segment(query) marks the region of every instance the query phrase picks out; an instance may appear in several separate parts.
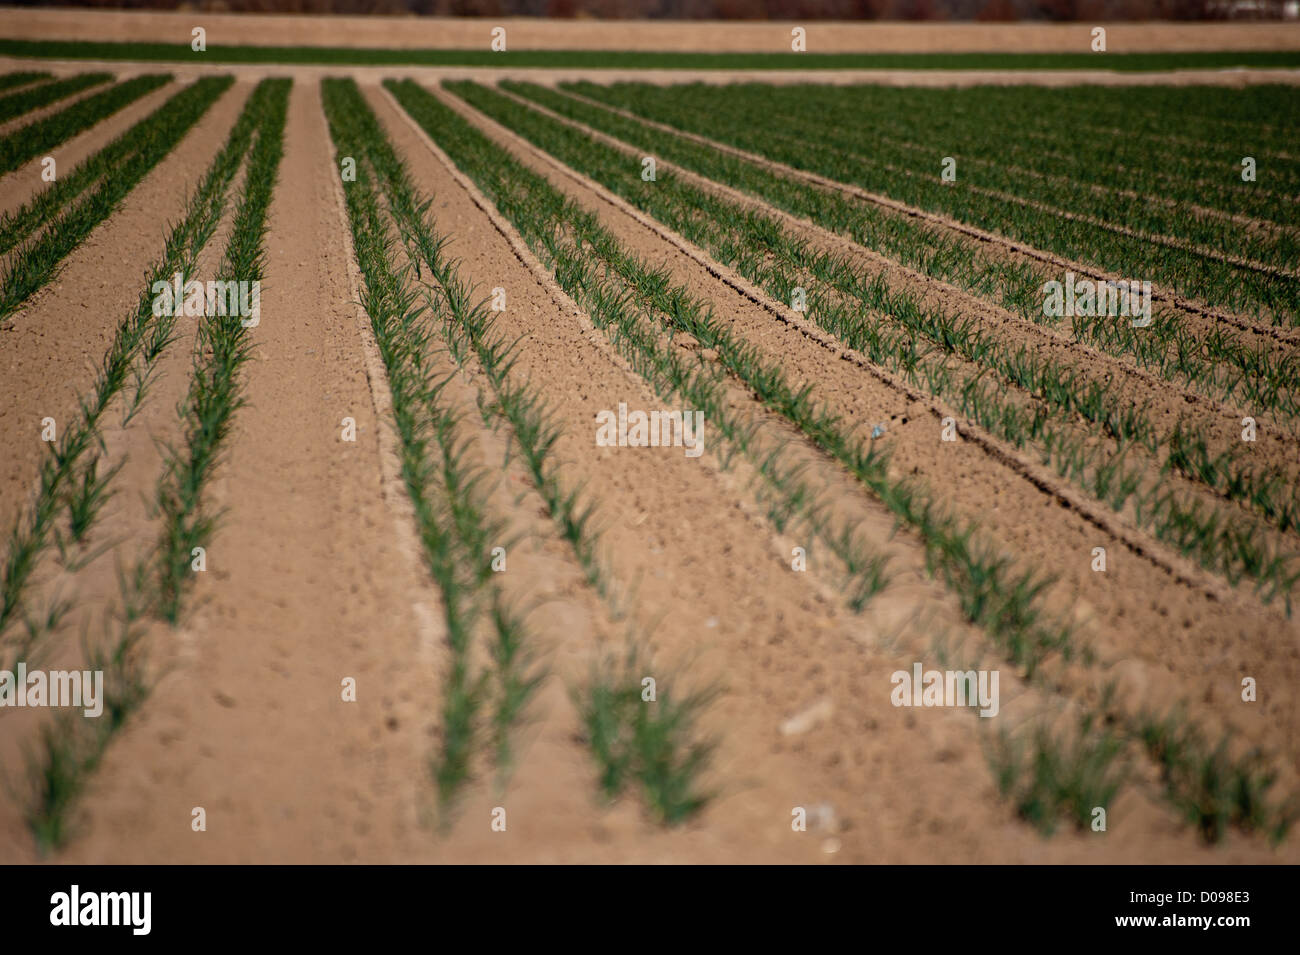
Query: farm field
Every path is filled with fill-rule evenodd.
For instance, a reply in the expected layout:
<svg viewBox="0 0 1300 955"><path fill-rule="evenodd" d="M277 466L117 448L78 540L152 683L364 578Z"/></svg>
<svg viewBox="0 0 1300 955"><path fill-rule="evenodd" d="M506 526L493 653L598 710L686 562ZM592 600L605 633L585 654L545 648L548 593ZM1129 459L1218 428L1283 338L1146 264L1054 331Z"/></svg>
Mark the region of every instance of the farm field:
<svg viewBox="0 0 1300 955"><path fill-rule="evenodd" d="M0 570L0 859L13 862L1296 863L1300 792L1300 93L1287 45L1198 49L1205 57L1257 54L1270 73L1218 80L1051 81L1028 61L1022 78L932 86L849 77L637 74L637 62L545 76L546 58L480 74L448 47L456 74L422 73L416 60L173 63L129 48L129 66L48 25L0 46ZM93 703L57 704L55 673L100 674ZM85 62L24 55L22 43L80 44ZM18 673L52 674L38 703Z"/></svg>

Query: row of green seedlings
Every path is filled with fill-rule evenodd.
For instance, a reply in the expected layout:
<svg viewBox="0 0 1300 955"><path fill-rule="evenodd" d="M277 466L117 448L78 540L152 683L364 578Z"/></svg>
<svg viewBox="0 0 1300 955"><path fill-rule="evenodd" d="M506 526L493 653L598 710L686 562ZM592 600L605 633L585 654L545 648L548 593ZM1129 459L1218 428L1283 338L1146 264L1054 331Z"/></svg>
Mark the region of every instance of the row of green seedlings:
<svg viewBox="0 0 1300 955"><path fill-rule="evenodd" d="M720 392L718 379L689 366L646 333L631 308L637 296L653 305L645 313L693 335L701 345L712 349L725 369L747 384L762 403L784 415L826 452L843 464L924 542L930 567L958 596L966 618L985 629L996 645L1032 677L1046 656L1055 651L1068 659L1075 653L1069 628L1052 622L1040 603L1047 582L1015 571L1011 562L981 542L974 529L949 514L915 481L890 479L882 457L842 432L835 420L815 410L805 390L797 393L786 384L779 369L763 365L753 350L738 342L683 290L672 288L664 272L653 273L625 253L593 217L568 202L545 181L505 153L452 110L410 81L387 84L410 114L448 150L459 165L488 193L544 261L550 263L561 285L571 292L632 360L641 374L668 393L676 392L705 410L729 441L739 438L732 415L714 399ZM1190 727L1185 731L1200 744L1186 746L1180 755L1189 764L1211 750ZM1184 774L1170 774L1165 795L1172 801L1184 798ZM1236 767L1221 754L1216 766L1225 780ZM1128 725L1129 738L1137 738L1137 727ZM1250 825L1240 812L1233 822Z"/></svg>
<svg viewBox="0 0 1300 955"><path fill-rule="evenodd" d="M110 73L82 73L65 79L38 85L32 88L0 97L0 122L5 122L22 116L97 85L105 84L113 79Z"/></svg>
<svg viewBox="0 0 1300 955"><path fill-rule="evenodd" d="M1113 685L1107 685L1098 710L1077 714L1077 725L1054 729L1049 718L1039 718L1015 734L1002 731L986 740L986 751L1000 794L1013 805L1020 816L1050 835L1059 819L1071 822L1080 832L1091 829L1096 807L1107 809L1123 787L1145 774L1131 759L1131 742L1156 766L1165 801L1208 845L1220 842L1232 829L1259 834L1275 844L1281 842L1300 815L1300 803L1295 798L1275 800L1269 795L1278 778L1267 753L1257 747L1236 750L1227 732L1213 744L1179 706L1164 715L1144 712L1129 720L1118 720L1112 711Z"/></svg>
<svg viewBox="0 0 1300 955"><path fill-rule="evenodd" d="M876 205L855 201L835 190L818 188L660 127L653 129L593 97L612 94L590 84L574 84L564 92L531 84L504 82L503 87L705 177L728 184L925 274L987 299L1023 319L1054 326L1058 320L1043 314L1043 287L1055 277L1044 264L1006 260L967 237ZM1300 375L1300 356L1260 343L1251 344L1220 323L1203 328L1162 307L1153 310L1152 324L1142 329L1104 317L1072 316L1070 329L1075 338L1108 354L1127 358L1167 380L1184 383L1211 397L1231 400L1236 394L1251 407L1288 415L1300 414L1300 397L1294 384Z"/></svg>
<svg viewBox="0 0 1300 955"><path fill-rule="evenodd" d="M780 299L789 300L794 288L810 286L809 313L819 325L872 359L950 401L985 427L1023 449L1035 441L1045 459L1118 511L1133 497L1132 511L1166 539L1235 582L1243 574L1255 578L1266 597L1288 592L1300 572L1267 538L1261 524L1183 499L1160 485L1171 470L1227 498L1250 506L1285 532L1300 518L1300 499L1285 475L1236 463L1236 450L1211 455L1207 439L1193 423L1184 421L1162 438L1147 411L1119 402L1100 382L1088 381L1021 346L1010 347L972 322L925 304L919 297L891 288L882 274L867 282L843 257L815 251L789 235L773 217L743 208L667 173L650 184L629 173L628 159L619 149L592 141L585 134L482 87L459 84L455 89L475 106L690 238ZM1099 427L1117 446L1100 446L1072 423L1075 415ZM1142 458L1142 448L1153 454L1163 445L1170 449L1163 461L1127 463L1126 456ZM956 375L950 355L982 369L978 374ZM1032 399L1031 405L1006 397L1007 382ZM1142 486L1152 463L1160 477ZM1003 381L990 380L986 368L997 372Z"/></svg>
<svg viewBox="0 0 1300 955"><path fill-rule="evenodd" d="M1219 158L1231 160L1242 128L1261 143L1265 155L1285 157L1295 124L1282 119L1295 92L1276 85L1234 89L1209 87L1090 87L1082 97L1078 89L1056 89L1039 86L989 87L936 93L918 88L886 91L860 87L853 91L854 102L875 121L883 110L891 115L902 112L909 130L918 126L914 111L926 113L924 129L943 132L962 131L991 143L989 115L1014 113L1015 128L1028 137L1056 137L1059 143L1062 106L1070 109L1071 128L1108 135L1100 138L1080 138L1078 156L1090 160L1112 155L1122 156L1130 176L1156 169L1176 170L1185 180L1196 172L1217 173L1220 184L1230 184L1233 178L1219 165ZM1205 146L1202 152L1163 150L1158 154L1145 155L1147 144L1153 141ZM1104 184L1123 170L1104 165L1079 170ZM962 110L933 111L926 108L940 101L963 106ZM779 88L775 93L787 105L793 98ZM1118 138L1114 135L1121 127L1131 134ZM1018 143L1006 143L1006 149L1020 148ZM1170 128L1171 117L1176 124L1177 135Z"/></svg>
<svg viewBox="0 0 1300 955"><path fill-rule="evenodd" d="M394 421L399 439L402 478L412 502L428 568L439 589L451 658L443 701L441 746L431 763L442 824L449 826L456 797L472 776L475 747L489 704L494 709L487 721L500 783L511 763L510 735L544 676L531 670L523 618L509 606L493 574L488 551L500 541L505 525L489 516L487 474L468 463L474 444L444 391L452 376L439 373L438 326L456 321L452 308L469 309L468 301L445 290L422 297L416 282L416 262L397 267L398 233L404 225L400 213L386 214L385 188L390 208L415 209L423 225L427 203L416 205L404 172L352 80L325 79L322 86L324 106L339 164L348 156L356 161L357 178L343 183L354 248L364 284L362 297L389 380ZM480 625L492 628L495 671L473 672L472 645ZM441 241L427 234L430 254L441 267Z"/></svg>
<svg viewBox="0 0 1300 955"><path fill-rule="evenodd" d="M52 149L105 119L171 80L170 74L150 74L133 78L81 99L53 114L27 124L0 138L0 175L5 175L35 157L44 155Z"/></svg>
<svg viewBox="0 0 1300 955"><path fill-rule="evenodd" d="M1154 241L1165 243L1195 243L1203 248L1215 248L1222 256L1266 260L1275 268L1287 268L1287 260L1279 256L1279 246L1286 241L1293 244L1297 227L1264 220L1252 220L1237 213L1205 206L1195 201L1180 201L1161 194L1082 182L1064 175L1044 172L971 154L979 145L963 141L961 160L964 168L978 168L981 182L987 184L986 178L1024 180L1031 186L1030 195L1016 199L1051 212L1059 212L1062 205L1068 210L1072 201L1088 202L1086 217L1094 220L1099 213L1109 216L1111 221L1124 223L1123 230L1144 232ZM908 151L923 161L934 153L919 143L882 136L882 142ZM1191 221L1190 227L1176 229L1170 216L1147 217L1146 206L1180 213ZM1265 241L1252 241L1256 235L1263 237ZM1137 202L1144 204L1139 209L1132 206ZM1237 242L1225 242L1229 235ZM1100 197L1102 203L1089 202Z"/></svg>
<svg viewBox="0 0 1300 955"><path fill-rule="evenodd" d="M192 516L199 503L185 495L189 487L201 488L218 457L219 443L228 428L228 416L239 403L234 373L248 352L237 318L233 327L223 317L208 315L202 318L192 386L179 410L186 447L168 449L156 493L164 526L156 545L127 568L119 569L120 604L104 623L108 633L99 645L85 648L89 666L104 673L105 713L91 721L66 712L42 728L37 745L27 753L29 789L26 821L43 853L64 845L73 833L72 811L112 740L150 693L144 642L149 620L177 621L182 587L175 581L172 545L179 538L207 544L212 521ZM260 277L267 208L282 150L289 80L264 80L254 91L221 152L213 162L184 219L169 235L168 247L126 328L138 329L152 311L152 279L168 281L184 255L188 273L221 217L225 193L247 155L247 171L219 274L227 280L253 280ZM163 349L174 335L169 327L146 328L135 350L143 361L154 348ZM190 512L174 505L180 495L192 504ZM188 551L184 570L190 571Z"/></svg>
<svg viewBox="0 0 1300 955"><path fill-rule="evenodd" d="M1294 799L1274 804L1268 794L1277 779L1266 754L1257 748L1235 753L1228 734L1209 747L1201 730L1186 720L1180 706L1163 716L1144 711L1125 721L1116 714L1116 684L1107 681L1100 686L1101 703L1091 710L1058 701L1046 705L1014 730L982 728L985 753L1000 795L1014 807L1018 815L1049 837L1063 820L1081 832L1095 829L1098 808L1108 810L1122 789L1146 778L1151 761L1155 764L1167 803L1208 844L1218 843L1234 826L1281 842L1300 813L1300 802ZM954 667L948 642L940 635L930 648L941 669L976 670L967 660ZM1143 767L1132 750L1144 753L1150 762Z"/></svg>
<svg viewBox="0 0 1300 955"><path fill-rule="evenodd" d="M598 537L592 525L595 503L579 506L580 489L565 490L551 452L559 436L543 404L527 382L511 381L514 346L495 335L490 313L483 305L471 306L469 290L444 254L425 213L427 206L413 190L404 166L388 145L367 107L352 86L354 114L364 120L372 157L381 171L389 201L413 260L426 265L442 291L449 315L442 329L449 351L460 366L475 359L491 386L495 399L484 415L500 415L510 427L535 485L558 532L570 545L591 586L606 599L615 618L622 614L611 576L598 557ZM602 656L596 662L586 685L571 690L598 765L601 790L607 799L616 799L634 778L652 815L667 825L680 823L700 810L711 796L695 781L706 765L713 745L697 733L698 716L713 697L716 687L678 692L666 688L647 706L641 682L650 654L644 645L630 639L625 657ZM671 686L678 682L659 669L659 682Z"/></svg>
<svg viewBox="0 0 1300 955"><path fill-rule="evenodd" d="M469 48L421 49L216 44L205 53L210 62L223 63L331 66L338 69L359 66L398 67L456 67L621 70L769 71L791 69L790 52L781 41L772 50L741 52L595 50L491 50L486 43ZM1092 69L1099 61L1097 54L1080 50L1069 52L860 53L806 52L799 56L800 69L814 75L826 70L978 70L1055 71L1065 68ZM17 59L104 60L139 62L194 61L194 54L189 37L182 42L83 40L40 40L0 38L0 56ZM1104 58L1109 68L1124 73L1197 68L1223 70L1260 69L1292 69L1300 60L1292 50L1206 51L1145 53L1110 53Z"/></svg>
<svg viewBox="0 0 1300 955"><path fill-rule="evenodd" d="M50 79L52 74L41 71L16 71L0 75L0 92L14 89L18 87Z"/></svg>
<svg viewBox="0 0 1300 955"><path fill-rule="evenodd" d="M405 167L391 147L370 110L354 87L344 87L358 122L365 126L365 142L383 181L389 206L418 270L421 263L440 286L453 321L443 325L443 333L452 356L463 366L472 354L486 374L495 394L494 409L511 425L532 478L562 536L569 542L589 582L603 596L609 597L611 581L600 560L593 523L594 504L581 505L579 489L565 489L549 456L559 436L538 395L524 384L513 384L509 378L516 343L507 343L493 333L492 313L482 305L471 305L469 287L458 277L456 264L443 254L444 241L436 237L424 203L418 197Z"/></svg>
<svg viewBox="0 0 1300 955"><path fill-rule="evenodd" d="M1300 314L1300 280L1243 269L1181 250L1071 222L963 188L960 174L956 183L895 174L881 165L888 152L868 140L850 106L837 103L833 92L818 88L813 109L807 100L783 113L767 87L714 89L675 88L670 96L663 91L619 86L611 90L584 88L584 92L655 119L839 182L849 183L919 208L949 216L1073 260L1091 263L1122 275L1146 276L1210 305L1289 324ZM903 115L891 113L890 124L903 121ZM842 117L854 116L847 125Z"/></svg>
<svg viewBox="0 0 1300 955"><path fill-rule="evenodd" d="M683 823L703 809L718 793L702 784L717 742L701 729L701 717L721 692L716 684L681 690L659 689L655 702L648 706L642 681L645 673L662 673L643 644L630 639L622 655L608 653L594 661L586 684L570 693L582 724L584 737L599 769L598 783L605 800L616 801L635 781L652 815L668 826Z"/></svg>
<svg viewBox="0 0 1300 955"><path fill-rule="evenodd" d="M208 77L182 89L150 116L78 167L66 180L58 181L32 202L0 222L0 255L8 252L21 235L44 227L40 234L8 256L0 283L0 321L15 312L31 295L54 280L62 263L98 225L116 211L130 192L175 147L233 82L229 77ZM97 182L94 192L67 208L73 198Z"/></svg>
<svg viewBox="0 0 1300 955"><path fill-rule="evenodd" d="M1181 182L1182 188L1166 189L1169 174L1157 172L1149 163L1138 169L1120 165L1131 148L1126 140L1133 135L1131 124L1123 140L1116 142L1114 128L1104 131L1075 155L1059 151L1059 134L1042 130L1043 121L1019 121L1017 142L1005 143L1001 152L1008 170L1041 182L1060 182L1064 189L1131 199L1143 195L1167 208L1184 208L1191 215L1211 220L1230 221L1244 212L1260 212L1256 220L1265 231L1286 231L1295 217L1289 211L1270 209L1258 191L1241 189L1242 147L1266 169L1266 177L1285 187L1286 148L1269 144L1265 125L1239 123L1247 132L1222 126L1212 134L1171 137L1150 126L1143 137L1147 144L1168 143L1176 147L1168 152L1189 177L1208 173L1219 180L1208 190L1189 189L1190 182ZM909 116L904 127L892 132L905 136L961 136L963 160L981 167L997 166L989 130L941 118L922 126ZM920 147L916 140L881 134L881 142L910 149ZM1089 167L1106 148L1116 148L1098 170ZM1089 127L1071 122L1077 132Z"/></svg>
<svg viewBox="0 0 1300 955"><path fill-rule="evenodd" d="M134 386L124 408L124 424L130 421L141 405L163 352L175 337L176 315L154 315L152 295L145 291L132 311L119 325L97 371L90 394L79 399L80 418L63 428L41 468L36 497L28 514L19 518L11 530L0 579L0 641L20 616L26 617L27 633L22 645L30 650L52 621L36 626L24 607L24 594L43 551L56 544L68 570L75 572L96 554L83 552L89 532L109 494L114 471L100 473L95 449L101 445L100 428L111 404L130 385ZM188 281L194 277L198 256L217 229L230 185L241 166L258 119L255 100L250 100L232 129L228 139L187 204L183 220L170 231L161 256L150 270L144 286L147 291L158 281L170 283L178 272ZM66 535L59 525L59 514L67 514Z"/></svg>
<svg viewBox="0 0 1300 955"><path fill-rule="evenodd" d="M214 472L235 413L242 404L239 371L251 354L252 342L243 318L237 315L209 314L199 324L189 391L181 409L182 445L168 448L156 503L165 525L158 556L159 605L164 618L174 625L179 621L184 592L194 581L191 565L194 548L207 547L218 518L202 506L205 489ZM283 138L291 80L266 80L253 95L260 98L253 108L260 110L256 141L250 149L243 195L233 217L232 233L216 276L217 282L259 282L265 276L264 241L268 225L268 212L283 150Z"/></svg>
<svg viewBox="0 0 1300 955"><path fill-rule="evenodd" d="M992 728L971 711L980 727L980 739L1000 795L1013 806L1018 816L1038 829L1046 837L1055 833L1063 821L1082 831L1092 824L1097 807L1108 811L1121 790L1133 782L1127 742L1115 719L1108 714L1113 689L1107 684L1100 712L1091 712L1052 698L1022 716L1016 729ZM929 652L940 669L963 672L980 669L980 664L968 658L958 660L946 633L933 636Z"/></svg>

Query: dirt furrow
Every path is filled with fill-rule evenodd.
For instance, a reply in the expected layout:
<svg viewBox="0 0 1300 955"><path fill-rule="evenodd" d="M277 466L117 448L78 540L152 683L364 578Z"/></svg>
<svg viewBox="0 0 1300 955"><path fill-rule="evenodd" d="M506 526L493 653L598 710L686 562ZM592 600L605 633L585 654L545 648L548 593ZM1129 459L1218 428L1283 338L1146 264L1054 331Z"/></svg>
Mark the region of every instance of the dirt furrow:
<svg viewBox="0 0 1300 955"><path fill-rule="evenodd" d="M209 11L202 16L212 42L432 49L486 48L490 35L486 22L477 18L445 17L302 16L264 13L250 14ZM508 17L492 21L508 25L512 49L595 50L788 51L790 27L780 22L563 19ZM980 52L1013 49L1026 52L1056 52L1073 47L1088 49L1088 27L1069 23L930 23L821 21L809 25L810 48L826 52ZM88 16L86 10L17 7L0 10L0 30L7 38L44 39L122 40L187 43L196 16L187 10L117 10L112 17ZM1300 30L1285 22L1216 21L1212 23L1152 22L1108 24L1112 52L1300 49Z"/></svg>

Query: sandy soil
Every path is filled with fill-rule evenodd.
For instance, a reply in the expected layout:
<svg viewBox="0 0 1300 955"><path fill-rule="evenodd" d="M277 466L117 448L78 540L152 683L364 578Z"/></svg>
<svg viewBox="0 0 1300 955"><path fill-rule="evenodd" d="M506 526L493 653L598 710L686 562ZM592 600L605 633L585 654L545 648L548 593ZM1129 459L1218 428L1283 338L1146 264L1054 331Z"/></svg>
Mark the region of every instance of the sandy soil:
<svg viewBox="0 0 1300 955"><path fill-rule="evenodd" d="M189 42L192 28L204 26L209 44L292 45L450 49L490 48L492 27L505 26L510 50L604 50L726 52L790 51L792 23L627 21L289 16L140 11L119 11L89 16L86 10L0 7L0 37L19 39L74 39L116 41ZM1089 52L1092 24L914 24L883 22L817 22L805 24L809 52L1058 52L1071 49ZM1115 52L1300 49L1300 23L1106 23L1108 50Z"/></svg>

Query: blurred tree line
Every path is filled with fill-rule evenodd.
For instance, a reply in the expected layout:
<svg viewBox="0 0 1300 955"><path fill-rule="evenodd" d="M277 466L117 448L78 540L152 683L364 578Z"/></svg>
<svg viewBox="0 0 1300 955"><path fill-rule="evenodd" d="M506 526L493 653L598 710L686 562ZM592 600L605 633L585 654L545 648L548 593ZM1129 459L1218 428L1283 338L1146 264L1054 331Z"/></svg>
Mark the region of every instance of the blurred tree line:
<svg viewBox="0 0 1300 955"><path fill-rule="evenodd" d="M181 0L4 0L8 3L31 6L74 6L128 9L187 9L217 12L238 12L509 17L526 16L563 18L588 17L605 19L842 20L974 20L978 21L1171 20L1215 19L1227 15L1233 4L1218 0ZM1276 5L1280 16L1281 0L1259 0L1259 6L1270 12Z"/></svg>

